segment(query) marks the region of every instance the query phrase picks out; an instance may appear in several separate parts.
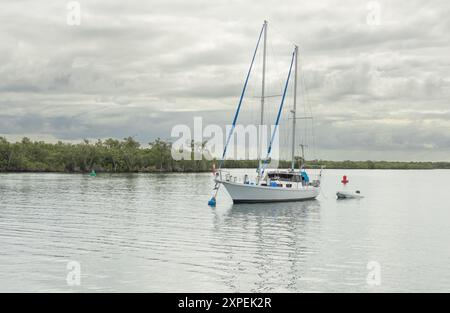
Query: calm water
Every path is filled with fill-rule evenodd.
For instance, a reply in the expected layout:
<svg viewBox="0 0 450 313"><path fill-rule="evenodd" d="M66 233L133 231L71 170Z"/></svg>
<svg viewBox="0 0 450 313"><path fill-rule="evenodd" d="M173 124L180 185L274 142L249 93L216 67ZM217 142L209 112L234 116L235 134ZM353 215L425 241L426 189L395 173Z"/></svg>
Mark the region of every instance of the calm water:
<svg viewBox="0 0 450 313"><path fill-rule="evenodd" d="M47 174L0 174L0 291L62 292L93 291L208 292L332 292L431 291L450 292L450 171L347 171L328 170L325 174L322 194L317 200L300 203L233 205L224 191L219 194L217 207L213 210L206 205L212 187L211 174L127 175L100 175L95 178L82 175ZM361 200L336 201L334 194L344 173L351 181L349 188L360 189L366 197ZM66 281L68 261L78 261L81 267L81 286L68 286ZM370 286L367 282L369 261L377 261L381 268L381 286Z"/></svg>

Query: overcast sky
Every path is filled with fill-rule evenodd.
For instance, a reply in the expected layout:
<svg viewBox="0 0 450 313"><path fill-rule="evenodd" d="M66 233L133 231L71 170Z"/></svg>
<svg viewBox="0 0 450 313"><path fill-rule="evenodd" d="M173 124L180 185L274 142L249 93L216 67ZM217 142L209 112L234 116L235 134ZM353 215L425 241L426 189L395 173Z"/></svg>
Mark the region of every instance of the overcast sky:
<svg viewBox="0 0 450 313"><path fill-rule="evenodd" d="M313 111L316 149L316 157L326 159L450 160L450 1L379 1L379 16L372 1L309 1L165 0L129 1L109 0L81 0L81 25L67 25L67 1L42 1L2 0L0 6L0 133L12 141L26 135L33 139L75 141L85 138L97 138L134 136L145 144L157 137L170 138L171 128L176 124L191 124L194 116L202 116L205 123L230 124L257 37L264 19L269 20L269 56L280 59L269 69L278 77L285 77L293 42L300 45L302 75L309 105Z"/></svg>

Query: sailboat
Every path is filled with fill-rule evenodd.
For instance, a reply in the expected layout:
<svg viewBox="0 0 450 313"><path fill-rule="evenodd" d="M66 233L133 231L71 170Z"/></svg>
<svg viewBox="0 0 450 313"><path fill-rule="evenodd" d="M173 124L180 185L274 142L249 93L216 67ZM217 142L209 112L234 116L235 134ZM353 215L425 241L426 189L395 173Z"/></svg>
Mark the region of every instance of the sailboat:
<svg viewBox="0 0 450 313"><path fill-rule="evenodd" d="M268 22L265 20L261 29L251 63L234 117L232 125L229 132L222 156L219 168L215 173L214 179L215 183L212 196L208 203L211 206L215 206L217 194L221 185L223 185L231 197L234 203L256 203L267 202L300 201L314 199L320 194L320 186L322 169L315 180L310 180L309 176L303 165L298 169L295 168L296 126L297 79L298 75L298 46L294 45L294 50L292 54L288 75L285 83L280 105L268 148L265 159L262 158L262 148L261 133L258 149L258 161L257 176L254 182L250 181L249 176L245 174L242 180L221 169L226 155L227 148L234 131L252 69L259 46L262 38L263 44L263 55L261 99L260 126L263 125L264 117L265 95L266 54L267 36L267 32ZM293 67L294 67L294 88L292 118L291 169L267 169L275 137L278 127Z"/></svg>

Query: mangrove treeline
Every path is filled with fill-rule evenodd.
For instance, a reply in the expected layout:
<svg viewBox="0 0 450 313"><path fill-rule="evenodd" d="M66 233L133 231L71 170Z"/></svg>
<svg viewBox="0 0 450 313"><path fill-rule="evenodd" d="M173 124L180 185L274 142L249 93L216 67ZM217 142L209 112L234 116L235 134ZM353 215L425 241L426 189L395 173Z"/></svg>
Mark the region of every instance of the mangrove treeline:
<svg viewBox="0 0 450 313"><path fill-rule="evenodd" d="M53 144L40 141L32 141L28 138L24 138L19 142L12 143L0 136L0 172L65 172L70 173L95 171L100 172L197 172L210 171L216 160L192 160L194 155L202 152L205 147L205 143L191 143L191 159L187 160L173 160L171 153L171 143L158 138L146 147L142 147L140 143L130 137L123 140L110 139L91 142L87 140L76 144L60 142ZM375 161L329 161L315 160L306 162L307 167L320 167L340 169L450 169L450 162L397 162ZM254 160L227 160L224 164L224 168L254 168L258 163ZM279 167L290 167L290 162L282 161Z"/></svg>

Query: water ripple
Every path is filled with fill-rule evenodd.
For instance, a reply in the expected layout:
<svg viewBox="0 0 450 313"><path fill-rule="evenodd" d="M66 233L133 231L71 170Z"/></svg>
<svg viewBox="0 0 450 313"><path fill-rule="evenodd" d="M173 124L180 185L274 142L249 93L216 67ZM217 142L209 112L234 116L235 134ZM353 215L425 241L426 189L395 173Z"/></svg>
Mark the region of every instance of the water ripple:
<svg viewBox="0 0 450 313"><path fill-rule="evenodd" d="M0 291L59 291L63 292L86 291L166 291L296 292L345 291L450 291L449 265L450 253L447 243L450 233L446 222L450 214L443 204L448 202L446 193L433 193L442 196L422 202L420 195L427 195L426 186L392 193L388 187L376 183L383 180L384 172L345 171L366 195L363 201L339 202L327 194L315 201L296 203L245 205L233 205L223 190L219 195L218 207L211 209L205 204L212 189L211 174L174 174L100 175L95 178L82 175L47 174L0 174ZM378 261L382 267L383 283L376 290L366 284L368 261ZM82 286L71 287L66 284L67 264L71 260L79 261L82 272ZM398 172L391 177L393 186L400 186L414 178L414 171ZM324 190L334 190L342 171L327 171ZM450 179L450 172L441 171L439 177L446 181ZM414 191L419 201L408 201ZM433 176L434 170L420 174ZM425 204L430 210L426 213L422 212Z"/></svg>

